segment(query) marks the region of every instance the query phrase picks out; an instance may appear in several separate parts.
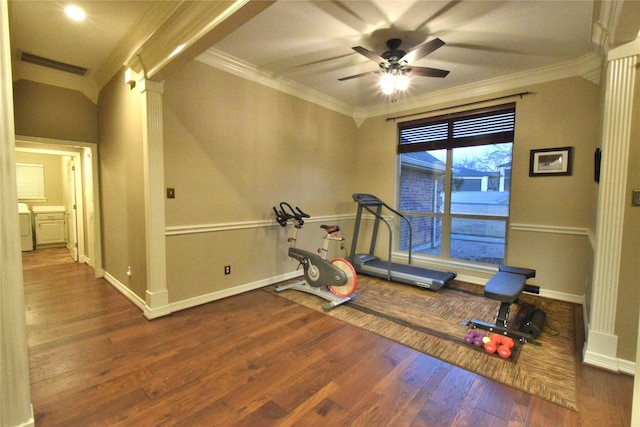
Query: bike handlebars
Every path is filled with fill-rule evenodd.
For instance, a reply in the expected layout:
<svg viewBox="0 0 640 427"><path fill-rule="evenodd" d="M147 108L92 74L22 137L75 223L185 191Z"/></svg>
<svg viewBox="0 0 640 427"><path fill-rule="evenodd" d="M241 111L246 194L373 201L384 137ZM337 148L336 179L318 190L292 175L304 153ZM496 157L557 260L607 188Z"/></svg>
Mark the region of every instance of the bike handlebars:
<svg viewBox="0 0 640 427"><path fill-rule="evenodd" d="M286 227L288 220L294 219L297 223L296 227L301 227L304 223L303 218L310 218L310 216L302 211L299 207L296 206L295 209L289 204L286 202L281 202L279 206L281 207L279 211L275 206L273 209L276 215L276 220L282 227Z"/></svg>

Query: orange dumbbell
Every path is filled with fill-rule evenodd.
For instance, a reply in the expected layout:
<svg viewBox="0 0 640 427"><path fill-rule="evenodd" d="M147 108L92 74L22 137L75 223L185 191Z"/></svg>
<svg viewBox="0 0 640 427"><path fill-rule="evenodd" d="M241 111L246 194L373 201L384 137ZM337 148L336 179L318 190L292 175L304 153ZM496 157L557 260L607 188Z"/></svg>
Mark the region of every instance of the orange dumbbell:
<svg viewBox="0 0 640 427"><path fill-rule="evenodd" d="M496 352L500 344L501 336L497 334L492 334L489 338L489 340L483 340L484 342L484 348L487 353L492 354Z"/></svg>

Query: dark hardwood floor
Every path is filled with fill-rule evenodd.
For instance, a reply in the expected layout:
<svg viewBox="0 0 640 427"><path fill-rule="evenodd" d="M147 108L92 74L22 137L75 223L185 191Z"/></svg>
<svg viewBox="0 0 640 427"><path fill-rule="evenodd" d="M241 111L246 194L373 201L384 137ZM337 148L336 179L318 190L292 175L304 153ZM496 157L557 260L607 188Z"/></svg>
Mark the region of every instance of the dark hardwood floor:
<svg viewBox="0 0 640 427"><path fill-rule="evenodd" d="M259 426L282 425L323 426L626 426L630 425L633 378L585 366L578 367L579 412L568 410L466 371L261 290L253 291L149 321L105 280L94 278L94 271L86 265L67 262L60 248L23 253L32 399L37 426L149 426L168 425L191 426Z"/></svg>

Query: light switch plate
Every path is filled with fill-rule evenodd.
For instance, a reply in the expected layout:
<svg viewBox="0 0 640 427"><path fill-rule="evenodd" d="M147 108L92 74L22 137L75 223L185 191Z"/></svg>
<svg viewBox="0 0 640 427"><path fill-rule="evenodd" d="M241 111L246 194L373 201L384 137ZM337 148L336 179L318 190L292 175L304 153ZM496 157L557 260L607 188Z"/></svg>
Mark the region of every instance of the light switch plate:
<svg viewBox="0 0 640 427"><path fill-rule="evenodd" d="M633 190L632 193L632 206L640 206L640 190Z"/></svg>

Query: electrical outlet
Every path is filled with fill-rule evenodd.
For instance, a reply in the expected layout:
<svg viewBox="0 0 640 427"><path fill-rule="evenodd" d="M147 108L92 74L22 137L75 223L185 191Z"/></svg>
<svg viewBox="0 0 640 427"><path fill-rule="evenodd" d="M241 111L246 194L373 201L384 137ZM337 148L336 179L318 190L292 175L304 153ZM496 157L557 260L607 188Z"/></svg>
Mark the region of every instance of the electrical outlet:
<svg viewBox="0 0 640 427"><path fill-rule="evenodd" d="M232 266L228 265L224 267L224 274L227 275L231 274L231 267Z"/></svg>

